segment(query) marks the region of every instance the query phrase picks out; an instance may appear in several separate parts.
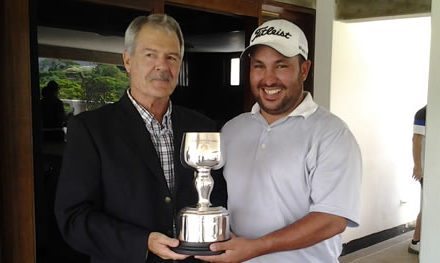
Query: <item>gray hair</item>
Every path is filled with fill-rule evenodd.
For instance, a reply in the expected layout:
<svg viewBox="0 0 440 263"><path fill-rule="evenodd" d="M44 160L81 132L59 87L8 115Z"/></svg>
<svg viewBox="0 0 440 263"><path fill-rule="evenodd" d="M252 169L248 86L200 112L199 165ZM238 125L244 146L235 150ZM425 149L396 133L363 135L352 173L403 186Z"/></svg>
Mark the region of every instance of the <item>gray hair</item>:
<svg viewBox="0 0 440 263"><path fill-rule="evenodd" d="M140 16L135 18L129 25L125 32L124 45L125 50L131 54L132 54L135 49L137 35L142 28L147 25L157 28L163 29L171 33L175 33L179 39L180 47L180 54L183 58L184 50L184 41L182 32L180 27L177 21L173 18L165 14L153 14L148 16Z"/></svg>

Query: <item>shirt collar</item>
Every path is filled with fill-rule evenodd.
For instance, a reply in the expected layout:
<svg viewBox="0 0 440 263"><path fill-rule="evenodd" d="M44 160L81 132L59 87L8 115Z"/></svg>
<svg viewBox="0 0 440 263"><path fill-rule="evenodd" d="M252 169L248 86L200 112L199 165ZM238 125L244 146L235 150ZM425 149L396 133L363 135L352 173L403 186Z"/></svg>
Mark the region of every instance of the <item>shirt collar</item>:
<svg viewBox="0 0 440 263"><path fill-rule="evenodd" d="M135 107L141 116L143 120L146 124L152 125L155 121L157 123L159 122L155 119L153 114L149 112L146 108L141 105L132 97L130 93L130 89L127 89L127 94L132 103ZM165 114L164 115L162 122L162 126L167 129L171 129L171 119L172 105L171 101L169 101L169 105Z"/></svg>
<svg viewBox="0 0 440 263"><path fill-rule="evenodd" d="M302 116L305 118L307 118L317 110L318 106L314 101L310 93L311 92L305 91L306 96L305 97L301 103L291 112L286 116L292 117L297 116ZM259 113L261 109L258 103L255 103L251 109L251 113L254 115L257 113Z"/></svg>

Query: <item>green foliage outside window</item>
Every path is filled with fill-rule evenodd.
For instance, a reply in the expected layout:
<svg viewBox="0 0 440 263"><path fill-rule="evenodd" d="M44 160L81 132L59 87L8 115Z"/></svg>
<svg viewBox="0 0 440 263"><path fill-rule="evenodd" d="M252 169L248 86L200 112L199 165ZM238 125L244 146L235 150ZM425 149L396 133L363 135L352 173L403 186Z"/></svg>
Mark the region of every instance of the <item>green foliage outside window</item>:
<svg viewBox="0 0 440 263"><path fill-rule="evenodd" d="M40 91L50 80L54 80L60 85L59 98L67 100L80 100L85 102L87 110L93 109L101 106L105 104L117 101L128 87L129 83L128 77L125 71L114 65L102 64L83 63L67 60L40 58L39 62L40 78Z"/></svg>

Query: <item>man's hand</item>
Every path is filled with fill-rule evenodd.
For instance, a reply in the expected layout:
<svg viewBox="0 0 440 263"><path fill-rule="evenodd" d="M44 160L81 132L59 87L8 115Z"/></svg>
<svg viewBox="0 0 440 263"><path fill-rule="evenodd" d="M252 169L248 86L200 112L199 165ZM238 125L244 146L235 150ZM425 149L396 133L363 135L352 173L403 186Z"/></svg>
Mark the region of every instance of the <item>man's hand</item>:
<svg viewBox="0 0 440 263"><path fill-rule="evenodd" d="M215 243L210 245L210 249L213 251L225 251L223 254L211 256L195 256L195 258L205 261L210 262L222 262L227 263L238 262L242 262L261 255L259 253L260 241L256 240L247 239L233 236L231 240Z"/></svg>
<svg viewBox="0 0 440 263"><path fill-rule="evenodd" d="M418 181L422 181L421 180L423 177L423 171L421 166L414 166L413 171L413 178Z"/></svg>
<svg viewBox="0 0 440 263"><path fill-rule="evenodd" d="M162 258L163 259L182 260L188 257L188 255L186 255L178 254L171 250L170 247L176 247L179 245L179 241L177 239L171 238L161 233L157 232L151 232L148 238L148 250L153 253Z"/></svg>

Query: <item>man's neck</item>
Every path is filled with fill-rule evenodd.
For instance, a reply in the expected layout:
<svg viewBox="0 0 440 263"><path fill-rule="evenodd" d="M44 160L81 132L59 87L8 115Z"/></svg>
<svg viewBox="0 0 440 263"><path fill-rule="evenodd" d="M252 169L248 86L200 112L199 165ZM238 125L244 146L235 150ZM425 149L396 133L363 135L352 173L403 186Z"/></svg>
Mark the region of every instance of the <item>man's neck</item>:
<svg viewBox="0 0 440 263"><path fill-rule="evenodd" d="M169 106L169 97L165 98L156 98L137 96L137 94L133 94L133 93L130 89L130 94L137 103L143 107L154 116L155 119L160 123L162 123L163 118Z"/></svg>

